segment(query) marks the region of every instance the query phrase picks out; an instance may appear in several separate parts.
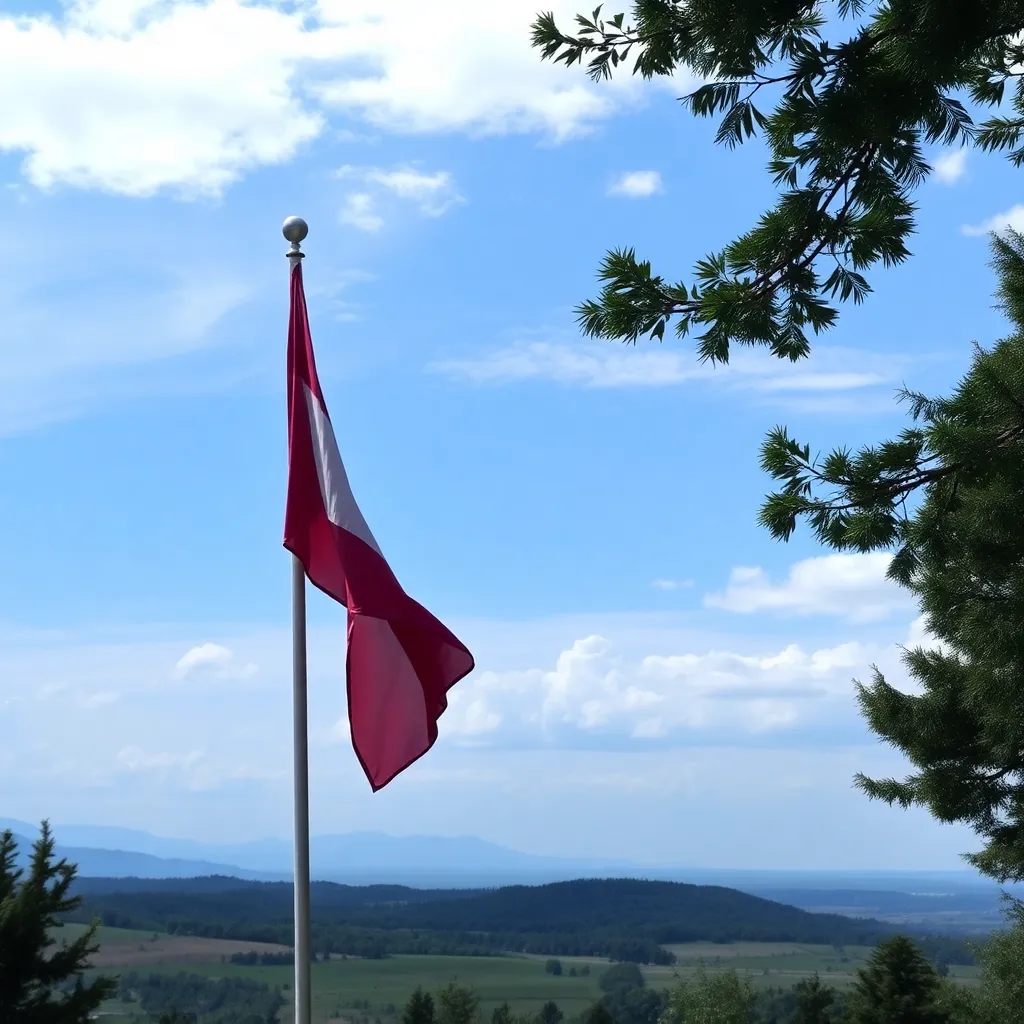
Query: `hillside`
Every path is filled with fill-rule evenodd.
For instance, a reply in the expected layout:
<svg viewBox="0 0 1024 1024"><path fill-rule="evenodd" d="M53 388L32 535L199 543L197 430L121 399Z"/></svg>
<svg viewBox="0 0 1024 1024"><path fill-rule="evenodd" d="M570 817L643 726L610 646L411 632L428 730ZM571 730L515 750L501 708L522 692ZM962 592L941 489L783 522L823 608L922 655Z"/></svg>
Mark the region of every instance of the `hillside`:
<svg viewBox="0 0 1024 1024"><path fill-rule="evenodd" d="M315 882L312 888L313 939L318 948L355 955L380 956L401 953L434 953L488 955L509 951L559 955L585 955L658 963L671 962L662 945L695 941L775 941L856 945L870 943L891 930L877 921L809 912L722 887L608 878L483 891L419 890L396 886L357 887ZM232 879L99 881L84 879L77 888L86 898L78 920L97 915L109 926L158 930L172 933L287 943L291 935L292 893L288 883L255 883Z"/></svg>
<svg viewBox="0 0 1024 1024"><path fill-rule="evenodd" d="M854 943L887 930L879 922L855 920L838 915L816 914L723 887L622 879L605 879L556 883L537 887L515 886L477 894L463 900L421 901L400 906L364 907L352 913L352 919L388 928L420 928L438 931L468 931L534 933L598 932L621 929L663 944L697 941L773 941Z"/></svg>

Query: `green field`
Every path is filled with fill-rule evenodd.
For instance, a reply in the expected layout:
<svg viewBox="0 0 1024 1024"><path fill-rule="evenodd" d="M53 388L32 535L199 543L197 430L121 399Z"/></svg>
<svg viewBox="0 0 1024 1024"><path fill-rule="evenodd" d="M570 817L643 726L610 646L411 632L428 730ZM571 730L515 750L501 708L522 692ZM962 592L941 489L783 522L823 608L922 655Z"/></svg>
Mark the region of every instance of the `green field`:
<svg viewBox="0 0 1024 1024"><path fill-rule="evenodd" d="M101 946L116 943L143 943L151 940L153 933L145 931L133 930L100 926L97 931L97 938ZM87 925L70 923L53 930L52 935L58 942L63 941L71 942L80 937L86 930Z"/></svg>
<svg viewBox="0 0 1024 1024"><path fill-rule="evenodd" d="M549 998L557 1002L569 1020L601 996L599 981L605 962L562 957L565 974L559 977L545 973L543 957L481 957L397 956L383 960L339 959L313 965L313 1007L315 1024L343 1018L356 1024L378 1020L389 1024L417 986L433 991L452 981L475 988L485 1014L506 1000L516 1012L536 1011ZM679 960L677 968L653 967L644 969L650 986L666 987L694 974L702 964L710 971L735 970L757 987L788 987L815 971L836 988L849 986L871 950L865 947L849 947L839 952L832 947L783 943L738 943L730 945L699 943L672 947ZM232 975L254 979L291 991L292 971L290 967L250 967L218 963L187 966L146 967L141 970L185 971L215 978ZM968 983L976 976L976 968L953 968L951 973ZM569 977L568 970L590 964L590 976ZM106 1012L124 1012L129 1008L111 1003ZM283 1024L290 1022L290 1006L282 1014Z"/></svg>

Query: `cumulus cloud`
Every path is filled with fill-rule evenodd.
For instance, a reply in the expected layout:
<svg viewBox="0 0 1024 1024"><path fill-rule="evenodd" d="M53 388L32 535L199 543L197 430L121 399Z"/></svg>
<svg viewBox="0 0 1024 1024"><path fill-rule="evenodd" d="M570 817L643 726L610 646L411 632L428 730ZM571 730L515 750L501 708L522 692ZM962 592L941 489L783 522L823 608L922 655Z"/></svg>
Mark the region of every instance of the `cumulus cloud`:
<svg viewBox="0 0 1024 1024"><path fill-rule="evenodd" d="M507 672L486 671L463 682L450 695L450 708L442 720L443 731L455 741L516 741L558 743L570 746L598 737L636 743L681 741L703 734L741 738L775 732L821 718L823 706L835 707L838 701L846 714L854 675L865 670L871 660L866 648L854 642L809 651L797 644L755 655L716 650L626 658L607 638L593 635L581 638L559 654L552 668Z"/></svg>
<svg viewBox="0 0 1024 1024"><path fill-rule="evenodd" d="M251 663L240 663L230 648L210 642L190 648L175 664L172 674L174 678L181 680L193 675L202 674L221 680L236 680L249 678L256 673L257 667Z"/></svg>
<svg viewBox="0 0 1024 1024"><path fill-rule="evenodd" d="M609 195L633 198L644 198L652 196L661 192L663 188L660 172L653 170L641 170L622 173L613 180L608 190Z"/></svg>
<svg viewBox="0 0 1024 1024"><path fill-rule="evenodd" d="M912 595L885 577L892 557L886 553L836 554L805 559L793 565L785 581L773 583L762 568L737 568L732 571L729 582L723 591L706 595L703 600L706 606L741 613L772 611L801 615L826 615L841 616L852 622L861 623L884 619L895 611L913 607Z"/></svg>
<svg viewBox="0 0 1024 1024"><path fill-rule="evenodd" d="M933 166L933 176L943 184L955 184L964 176L966 169L967 148L946 152L936 160Z"/></svg>
<svg viewBox="0 0 1024 1024"><path fill-rule="evenodd" d="M531 0L492 4L449 0L418 6L399 0L312 0L297 10L266 2L169 0L73 0L60 15L8 15L0 20L0 96L7 112L0 127L0 150L24 154L24 174L36 186L73 185L144 197L166 188L185 196L216 195L251 168L284 162L319 135L334 115L358 118L377 129L404 132L541 132L558 140L576 135L649 94L650 88L628 74L598 87L579 73L542 63L529 44L529 26L537 11ZM571 0L559 0L554 12L568 22L577 11ZM682 91L687 84L664 79L653 86Z"/></svg>
<svg viewBox="0 0 1024 1024"><path fill-rule="evenodd" d="M455 186L451 173L446 171L424 172L408 166L391 169L345 165L336 172L337 177L358 182L361 189L346 195L341 213L341 221L371 233L378 230L385 224L380 209L382 204L388 197L413 205L422 215L438 218L454 206L465 201Z"/></svg>
<svg viewBox="0 0 1024 1024"><path fill-rule="evenodd" d="M1024 232L1024 204L1017 204L1007 210L996 214L979 224L975 225L964 225L961 230L966 236L979 236L1002 231L1011 228L1019 232Z"/></svg>

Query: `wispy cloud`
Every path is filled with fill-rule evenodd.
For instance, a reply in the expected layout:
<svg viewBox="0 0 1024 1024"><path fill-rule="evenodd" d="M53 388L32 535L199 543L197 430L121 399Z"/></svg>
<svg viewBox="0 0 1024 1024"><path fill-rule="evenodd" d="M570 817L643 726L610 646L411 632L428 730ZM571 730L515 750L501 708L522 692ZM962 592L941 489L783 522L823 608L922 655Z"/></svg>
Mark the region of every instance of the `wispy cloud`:
<svg viewBox="0 0 1024 1024"><path fill-rule="evenodd" d="M609 195L633 198L647 198L663 191L663 185L660 172L653 170L636 170L622 173L614 178L607 191Z"/></svg>
<svg viewBox="0 0 1024 1024"><path fill-rule="evenodd" d="M384 218L377 212L374 196L366 192L355 192L347 195L343 202L340 217L341 222L355 227L366 232L376 232L384 225Z"/></svg>
<svg viewBox="0 0 1024 1024"><path fill-rule="evenodd" d="M230 648L214 643L208 642L189 649L176 663L172 672L173 678L181 680L196 674L204 674L220 680L239 680L251 678L258 671L256 665L250 662L240 662Z"/></svg>
<svg viewBox="0 0 1024 1024"><path fill-rule="evenodd" d="M905 360L864 351L819 347L807 360L795 365L764 352L737 351L728 365L701 364L693 351L680 348L639 348L581 341L575 344L540 341L523 341L473 357L438 360L428 366L428 370L454 380L480 386L499 386L535 381L588 389L677 387L699 382L786 398L790 402L802 402L816 395L828 394L834 406L834 395L893 385Z"/></svg>
<svg viewBox="0 0 1024 1024"><path fill-rule="evenodd" d="M410 204L425 216L439 217L455 206L465 201L456 187L450 171L438 171L426 173L407 166L390 169L346 165L336 170L336 178L358 181L361 190L347 194L340 215L342 222L369 232L375 232L384 225L385 219L380 211L383 202L388 196Z"/></svg>
<svg viewBox="0 0 1024 1024"><path fill-rule="evenodd" d="M703 600L705 606L745 614L770 611L799 615L824 615L839 616L856 623L870 622L886 618L896 611L906 611L916 605L911 594L886 577L892 555L885 553L835 554L806 559L793 565L784 581L774 583L762 568L737 568L732 571L729 582L724 590L706 595Z"/></svg>
<svg viewBox="0 0 1024 1024"><path fill-rule="evenodd" d="M672 591L683 588L688 588L693 587L694 581L690 579L670 579L664 578L652 581L651 586L657 589L665 591Z"/></svg>
<svg viewBox="0 0 1024 1024"><path fill-rule="evenodd" d="M944 184L950 185L954 184L963 178L966 172L966 163L968 151L966 147L958 150L952 150L944 153L933 163L933 175L935 179Z"/></svg>
<svg viewBox="0 0 1024 1024"><path fill-rule="evenodd" d="M979 224L975 225L964 225L961 229L964 234L970 236L980 236L1002 231L1011 228L1017 231L1024 231L1024 204L1017 204L1007 210L996 214Z"/></svg>

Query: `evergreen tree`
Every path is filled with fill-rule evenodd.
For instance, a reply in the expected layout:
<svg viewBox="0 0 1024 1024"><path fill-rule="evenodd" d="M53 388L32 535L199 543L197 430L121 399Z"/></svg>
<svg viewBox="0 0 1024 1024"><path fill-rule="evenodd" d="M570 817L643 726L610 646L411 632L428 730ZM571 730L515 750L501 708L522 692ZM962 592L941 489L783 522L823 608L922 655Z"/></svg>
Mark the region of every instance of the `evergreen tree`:
<svg viewBox="0 0 1024 1024"><path fill-rule="evenodd" d="M438 1024L474 1024L479 1010L479 999L471 988L452 982L438 992L438 1007L437 1020Z"/></svg>
<svg viewBox="0 0 1024 1024"><path fill-rule="evenodd" d="M561 1024L564 1018L564 1014L555 1001L548 1000L541 1008L538 1014L538 1018L539 1024Z"/></svg>
<svg viewBox="0 0 1024 1024"><path fill-rule="evenodd" d="M402 1020L404 1024L435 1024L435 1014L434 1001L431 995L423 991L422 987L418 987L409 1000L403 1012Z"/></svg>
<svg viewBox="0 0 1024 1024"><path fill-rule="evenodd" d="M603 1002L597 1002L585 1011L581 1018L581 1024L615 1024L614 1019L608 1009Z"/></svg>
<svg viewBox="0 0 1024 1024"><path fill-rule="evenodd" d="M1024 163L1024 81L1015 69L1024 61L1024 5L1018 0L844 0L834 5L817 0L633 0L632 23L623 14L578 16L576 35L563 33L550 12L537 17L532 40L544 58L570 65L586 62L592 79L601 80L630 62L641 77L669 76L686 67L709 82L685 98L685 105L698 117L720 116L716 141L732 148L761 132L770 152L768 170L780 191L778 200L749 231L696 264L690 282L671 283L627 247L609 252L600 269L601 295L577 308L580 324L588 335L634 342L644 334L660 340L671 321L680 337L695 329L702 358L727 362L731 343L767 345L775 355L795 360L808 353L808 336L834 324L838 301L862 301L871 289L864 273L881 262L886 267L909 258L907 240L915 226L914 193L931 171L923 155L924 144L938 142L1007 151L1014 164ZM979 109L1009 107L978 125L963 100Z"/></svg>
<svg viewBox="0 0 1024 1024"><path fill-rule="evenodd" d="M951 397L933 400L907 391L915 423L892 440L852 453L844 448L812 460L809 445L799 443L780 427L763 446L762 465L782 486L763 506L760 520L777 538L788 539L799 521L806 521L821 542L835 550L896 550L888 573L917 597L929 629L939 642L934 649L915 648L904 653L904 663L922 692L911 695L894 688L876 670L870 685L858 685L859 704L873 732L906 755L915 771L902 781L858 778L858 784L869 796L905 806L922 805L941 821L968 823L985 843L982 851L967 858L979 869L1001 880L1024 878L1024 636L1024 284L1024 236L1011 232L992 241L1000 304L1012 323L1013 333L989 351L977 350L971 368Z"/></svg>
<svg viewBox="0 0 1024 1024"><path fill-rule="evenodd" d="M514 1016L507 1001L506 1001L492 1011L491 1024L514 1024Z"/></svg>
<svg viewBox="0 0 1024 1024"><path fill-rule="evenodd" d="M850 1024L949 1024L949 1015L940 1005L940 981L931 965L910 940L902 936L897 936L876 946L867 967L859 971L851 1003Z"/></svg>
<svg viewBox="0 0 1024 1024"><path fill-rule="evenodd" d="M98 950L95 924L75 940L56 943L52 934L62 926L61 917L80 906L81 898L69 896L69 889L76 875L76 868L64 859L55 860L55 845L48 823L43 821L40 838L34 843L27 873L16 866L17 845L11 830L0 833L0 1021L22 1024L86 1024L103 1001L113 995L117 988L114 979L99 977L87 983L82 979L90 957Z"/></svg>
<svg viewBox="0 0 1024 1024"><path fill-rule="evenodd" d="M796 1004L792 1024L831 1024L832 1018L829 1011L835 1000L835 994L832 988L822 984L819 976L816 972L812 977L803 980L795 986Z"/></svg>

